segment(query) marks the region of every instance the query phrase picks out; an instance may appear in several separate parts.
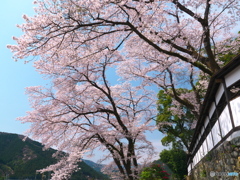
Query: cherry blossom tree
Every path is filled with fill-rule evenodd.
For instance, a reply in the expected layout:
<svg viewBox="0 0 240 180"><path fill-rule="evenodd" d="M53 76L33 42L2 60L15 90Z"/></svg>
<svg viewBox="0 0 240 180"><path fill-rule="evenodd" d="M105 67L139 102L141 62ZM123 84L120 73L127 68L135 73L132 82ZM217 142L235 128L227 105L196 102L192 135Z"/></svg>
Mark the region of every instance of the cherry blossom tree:
<svg viewBox="0 0 240 180"><path fill-rule="evenodd" d="M142 98L128 84L112 86L108 84L105 71L108 66L116 68L119 76L129 82L141 78L143 87L154 84L162 89L173 98L174 107L180 107L184 106L192 112L197 119L203 95L207 85L207 78L211 76L221 68L222 62L218 58L227 52L237 52L239 45L239 41L232 41L234 34L233 30L239 24L240 4L239 0L106 0L34 0L36 15L32 17L24 16L26 23L18 26L24 33L20 38L14 37L18 45L7 46L13 51L15 60L34 57L36 69L41 73L53 78L53 87L45 90L38 87L28 88L34 110L22 121L28 121L34 123L30 131L37 136L43 138L43 142L50 145L66 146L64 142L70 142L64 135L69 133L78 132L73 130L65 131L68 127L84 130L93 131L94 127L91 123L98 127L97 136L93 133L89 141L89 135L81 132L81 137L88 136L81 144L93 147L99 145L92 142L97 138L103 145L112 135L102 138L101 133L107 133L104 128L112 125L111 129L121 130L119 136L128 138L134 128L130 123L125 124L126 120L130 122L130 115L135 115L134 110L136 102L143 98L148 98L146 93ZM114 151L112 147L105 146L114 157L122 157L114 160L120 171L127 178L135 178L135 171L129 168L132 162L136 168L136 162L120 155L118 151ZM134 157L133 149L138 149L129 146L127 151ZM191 91L177 92L180 87L191 89ZM91 125L79 124L79 118L84 120ZM50 128L57 120L62 122L54 128ZM148 102L144 108L140 112L147 112ZM181 116L182 112L175 111L174 114ZM106 57L112 60L105 64ZM140 121L143 117L138 117L136 122ZM118 125L111 122L114 118ZM100 125L101 120L107 124ZM120 146L124 146L119 142L115 141ZM127 142L136 141L132 139Z"/></svg>
<svg viewBox="0 0 240 180"><path fill-rule="evenodd" d="M36 15L32 17L23 16L27 23L18 26L23 30L24 34L21 38L13 38L17 41L18 45L8 47L14 52L14 59L20 59L31 56L39 56L46 61L52 58L60 58L66 55L70 57L78 53L79 61L83 61L93 55L106 50L110 53L118 52L121 57L121 62L117 65L119 74L126 79L143 78L146 83L152 83L156 84L175 99L176 105L180 104L186 106L198 118L201 101L201 88L206 88L207 81L202 79L202 86L196 86L196 82L199 74L202 76L210 76L220 69L221 63L218 56L230 51L234 53L239 45L239 41L229 41L234 37L233 30L239 24L240 5L238 0L136 0L54 0L37 0L33 2L37 5L36 11ZM190 93L185 93L179 94L175 89L184 85L186 87L195 90ZM86 51L87 46L92 48Z"/></svg>
<svg viewBox="0 0 240 180"><path fill-rule="evenodd" d="M142 86L134 87L129 83L125 82L120 85L110 86L106 76L106 71L114 62L114 56L93 60L93 56L89 61L82 62L78 61L78 55L62 61L55 59L48 63L44 63L40 61L35 62L35 67L52 79L52 85L49 87L31 87L27 88L33 111L27 112L27 116L18 118L25 123L32 123L28 133L35 139L39 139L45 146L45 148L56 147L59 153L63 151L68 153L67 157L63 156L58 163L40 171L41 172L50 171L54 171L52 179L61 179L68 178L74 170L77 170L77 164L85 151L93 151L98 148L103 151L106 156L101 158L104 160L111 158L119 172L117 176L121 179L137 179L139 168L139 159L147 154L151 160L154 150L151 144L145 137L145 132L154 130L154 126L150 124L152 118L156 112L154 112L155 101L152 97L152 94L146 90ZM108 173L115 173L113 169L108 168Z"/></svg>

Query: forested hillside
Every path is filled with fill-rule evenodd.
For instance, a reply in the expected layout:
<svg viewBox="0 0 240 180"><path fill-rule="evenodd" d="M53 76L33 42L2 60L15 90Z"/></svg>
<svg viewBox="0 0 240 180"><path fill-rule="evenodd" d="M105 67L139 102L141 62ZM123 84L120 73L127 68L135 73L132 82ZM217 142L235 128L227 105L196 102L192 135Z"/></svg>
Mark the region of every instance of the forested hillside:
<svg viewBox="0 0 240 180"><path fill-rule="evenodd" d="M25 137L24 136L15 134L4 133L0 132L0 180L1 180L7 177L11 179L21 179L25 178L32 179L40 179L44 176L47 180L51 173L43 174L37 174L36 171L43 168L56 162L56 159L52 158L52 154L57 151L53 150L55 149L51 149L44 151L42 149L43 145L38 142L32 140L28 138L25 142L21 140ZM87 180L88 178L97 179L107 179L106 176L101 173L96 171L84 162L80 163L81 170L74 174L71 179L74 180Z"/></svg>

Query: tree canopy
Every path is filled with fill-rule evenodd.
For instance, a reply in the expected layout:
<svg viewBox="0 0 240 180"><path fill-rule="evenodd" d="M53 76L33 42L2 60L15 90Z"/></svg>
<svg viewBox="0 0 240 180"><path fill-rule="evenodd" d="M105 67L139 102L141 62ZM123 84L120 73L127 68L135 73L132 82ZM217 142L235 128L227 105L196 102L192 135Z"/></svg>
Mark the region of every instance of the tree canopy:
<svg viewBox="0 0 240 180"><path fill-rule="evenodd" d="M196 122L194 115L187 108L183 106L177 107L172 103L173 100L171 96L167 94L165 94L163 90L160 90L158 94L158 102L157 100L158 108L158 113L156 121L159 131L166 135L162 139L162 144L166 146L170 145L170 143L179 143L180 146L184 147L184 149L188 150L192 137L194 128L193 125L194 120ZM177 111L175 109L178 111L182 111L181 116L174 115L173 111ZM189 91L191 90L183 89L178 89L178 91Z"/></svg>
<svg viewBox="0 0 240 180"><path fill-rule="evenodd" d="M14 53L14 58L19 59L31 56L41 56L41 62L35 67L41 70L40 66L45 62L56 62L61 58L61 62L68 65L75 61L82 62L88 59L100 59L107 54L114 54L114 58L117 62L118 74L125 78L130 79L140 77L144 79L146 83L155 83L169 94L174 97L178 103L185 105L198 116L200 101L198 93L187 93L179 94L174 90L183 84L194 89L198 88L193 83L197 78L196 74L201 73L211 75L220 69L222 62L218 60L220 55L225 54L230 51L235 52L239 46L239 41L231 41L235 35L232 30L239 24L239 1L235 0L198 0L200 1L190 0L117 0L112 1L106 0L89 1L79 0L35 0L34 2L37 6L36 11L37 15L33 17L23 16L27 23L18 26L25 32L21 38L14 38L18 44L8 46ZM73 60L66 62L67 57ZM172 91L167 91L170 86Z"/></svg>
<svg viewBox="0 0 240 180"><path fill-rule="evenodd" d="M187 155L185 151L181 149L177 148L173 146L173 148L169 150L163 150L160 154L160 160L165 163L166 163L169 168L173 171L173 177L179 179L179 180L184 179L184 176L187 175Z"/></svg>

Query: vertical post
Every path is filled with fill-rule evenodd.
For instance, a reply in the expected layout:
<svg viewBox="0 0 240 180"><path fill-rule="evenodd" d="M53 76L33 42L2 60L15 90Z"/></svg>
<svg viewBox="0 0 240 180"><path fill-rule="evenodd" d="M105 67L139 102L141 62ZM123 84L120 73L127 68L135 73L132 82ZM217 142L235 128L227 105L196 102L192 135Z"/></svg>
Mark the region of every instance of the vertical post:
<svg viewBox="0 0 240 180"><path fill-rule="evenodd" d="M208 116L207 116L209 120L209 125L211 130L210 131L212 139L213 145L214 148L214 140L212 132L212 128L213 128L211 125L211 120L209 116L209 113Z"/></svg>
<svg viewBox="0 0 240 180"><path fill-rule="evenodd" d="M203 152L202 157L205 153L205 151L203 146L204 140L203 140L201 145L200 148L202 147L202 152L203 150L202 154ZM204 124L202 128L201 129L201 133L203 129L203 134L200 136L203 136L205 139L204 135L205 133ZM201 138L200 137L200 139L201 139ZM202 159L202 158L201 157L201 159Z"/></svg>
<svg viewBox="0 0 240 180"><path fill-rule="evenodd" d="M193 167L192 166L193 160L192 153L189 152L188 157L189 161L187 162L189 163L188 166L189 167L190 165L190 172L188 172L188 176L192 176L190 175L194 172L191 171L193 171Z"/></svg>
<svg viewBox="0 0 240 180"><path fill-rule="evenodd" d="M207 154L209 151L207 139L206 132L206 128L204 124L203 123L204 133L205 138L207 147Z"/></svg>
<svg viewBox="0 0 240 180"><path fill-rule="evenodd" d="M193 174L193 167L192 166L193 162L193 158L191 156L191 174L189 175Z"/></svg>
<svg viewBox="0 0 240 180"><path fill-rule="evenodd" d="M229 109L229 113L232 126L232 129L235 128L235 124L234 123L232 111L230 103L230 95L226 85L225 79L223 79L223 85L226 99L228 108Z"/></svg>
<svg viewBox="0 0 240 180"><path fill-rule="evenodd" d="M220 116L218 112L217 106L215 98L214 97L215 110L216 110L217 118L218 123L220 132L221 139L221 141L223 137L221 128L219 120Z"/></svg>

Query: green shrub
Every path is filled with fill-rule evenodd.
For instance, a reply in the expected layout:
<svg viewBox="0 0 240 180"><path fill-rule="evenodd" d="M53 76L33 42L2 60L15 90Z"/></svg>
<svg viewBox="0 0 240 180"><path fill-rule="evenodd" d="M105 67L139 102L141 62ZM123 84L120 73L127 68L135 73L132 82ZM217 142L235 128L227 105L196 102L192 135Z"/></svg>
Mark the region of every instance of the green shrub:
<svg viewBox="0 0 240 180"><path fill-rule="evenodd" d="M169 179L169 175L160 164L153 164L149 167L144 168L140 175L140 180L164 180Z"/></svg>

